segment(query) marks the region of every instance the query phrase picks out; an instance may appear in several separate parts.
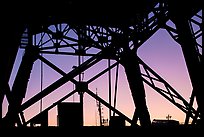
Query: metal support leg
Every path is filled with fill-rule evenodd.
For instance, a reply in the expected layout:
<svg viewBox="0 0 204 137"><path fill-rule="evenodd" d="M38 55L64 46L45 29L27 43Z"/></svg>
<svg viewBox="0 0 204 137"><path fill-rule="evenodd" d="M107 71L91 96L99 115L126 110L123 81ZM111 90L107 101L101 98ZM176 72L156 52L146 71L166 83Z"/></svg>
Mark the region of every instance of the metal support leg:
<svg viewBox="0 0 204 137"><path fill-rule="evenodd" d="M83 109L83 105L84 99L83 101L84 92L79 92L80 100L81 107L82 111L82 125L81 126L85 125L84 124L84 116Z"/></svg>
<svg viewBox="0 0 204 137"><path fill-rule="evenodd" d="M25 97L27 87L34 61L37 59L38 51L38 50L36 47L28 46L25 51L25 53L24 55L20 66L16 77L12 88L11 99L9 103L8 111L5 118L6 124L6 126L14 126L17 120L18 116L18 112L24 97Z"/></svg>
<svg viewBox="0 0 204 137"><path fill-rule="evenodd" d="M200 113L201 123L204 124L204 99L203 101L204 95L204 91L203 93L204 86L202 83L203 79L202 74L201 76L203 70L202 69L201 63L199 60L196 50L195 40L194 40L190 31L190 28L187 20L176 18L175 22L178 32L179 38L179 42L181 45L184 56L187 66L190 77L192 83L193 89L193 91L195 95L197 103Z"/></svg>
<svg viewBox="0 0 204 137"><path fill-rule="evenodd" d="M82 116L81 126L85 125L84 124L83 115L83 103L84 91L85 93L88 89L88 83L86 82L78 82L76 85L76 89L78 92L80 97L80 101L82 112L81 116L82 114L81 118Z"/></svg>
<svg viewBox="0 0 204 137"><path fill-rule="evenodd" d="M9 97L8 97L10 93L10 89L8 84L9 78L11 74L15 59L17 54L18 48L18 43L13 39L12 35L9 40L8 37L3 40L7 41L11 41L12 42L8 44L10 45L1 45L3 48L3 54L0 54L0 104L0 127L2 124L2 106L3 100L6 94L8 102L9 102Z"/></svg>
<svg viewBox="0 0 204 137"><path fill-rule="evenodd" d="M150 125L151 124L150 117L146 103L145 96L145 91L142 79L140 70L138 61L137 60L137 56L134 52L130 51L125 53L124 54L121 58L122 65L124 66L126 74L128 80L132 95L134 103L136 108L135 113L133 119L137 120L139 118L141 126L145 127Z"/></svg>

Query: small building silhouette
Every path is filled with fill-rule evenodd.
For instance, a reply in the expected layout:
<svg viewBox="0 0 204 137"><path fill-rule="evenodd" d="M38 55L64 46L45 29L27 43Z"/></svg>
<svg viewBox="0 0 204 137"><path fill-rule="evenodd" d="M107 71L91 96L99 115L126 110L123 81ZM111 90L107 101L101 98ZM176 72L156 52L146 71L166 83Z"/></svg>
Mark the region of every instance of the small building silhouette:
<svg viewBox="0 0 204 137"><path fill-rule="evenodd" d="M112 116L110 117L109 126L114 127L124 127L125 125L125 119L123 117L119 116Z"/></svg>
<svg viewBox="0 0 204 137"><path fill-rule="evenodd" d="M165 126L166 127L167 126L169 127L172 126L170 127L177 126L179 125L179 121L175 120L167 119L153 119L152 124L153 126L164 127Z"/></svg>
<svg viewBox="0 0 204 137"><path fill-rule="evenodd" d="M75 103L71 102L73 103L68 102L65 102L58 104L58 126L61 127L78 127L83 126L83 112L82 105L81 103L73 102Z"/></svg>

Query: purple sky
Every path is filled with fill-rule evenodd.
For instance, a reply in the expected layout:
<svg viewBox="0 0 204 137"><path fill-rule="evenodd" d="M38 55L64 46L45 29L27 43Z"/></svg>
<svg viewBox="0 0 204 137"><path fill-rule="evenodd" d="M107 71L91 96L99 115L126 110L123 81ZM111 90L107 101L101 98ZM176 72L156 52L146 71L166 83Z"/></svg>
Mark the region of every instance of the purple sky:
<svg viewBox="0 0 204 137"><path fill-rule="evenodd" d="M139 48L138 52L138 56L156 72L170 84L175 89L188 101L191 94L192 89L186 66L180 45L177 44L164 29L161 29L158 31ZM145 88L147 104L150 114L151 120L155 119L165 119L168 114L172 116L172 119L179 120L182 124L185 119L185 114L175 106L150 87L145 84ZM125 74L123 67L120 64L119 69L118 94L117 99L117 103L116 108L119 110L131 119L133 115L134 111L134 107L130 91ZM93 125L99 125L99 118L96 104L96 100L85 93L84 98L84 125L90 126ZM40 91L40 62L38 59L34 64L26 95L24 102L29 99ZM77 57L69 56L62 56L44 55L44 56L60 68L65 72L69 72L73 66L77 66ZM42 100L44 109L74 89L74 85L70 82L68 82L49 95ZM94 81L89 85L89 89L95 93L97 88L98 95L108 102L108 75L107 73L102 76ZM47 86L61 77L61 75L57 73L46 65L43 65L43 73L44 77L43 82L43 88L47 87ZM89 69L84 73L84 79L85 81L92 77L104 69L107 68L108 64L107 60L103 60ZM40 102L37 102L25 111L25 116L27 120L40 111ZM49 111L49 125L56 125L57 121L57 111L56 107ZM15 76L15 74L22 56L22 50L19 50L19 52L12 75L10 81L10 85L12 85L13 79ZM79 98L78 94L75 94L65 101L72 102L78 102ZM103 114L104 118L109 118L108 109L102 104L103 110ZM115 67L112 71L112 90L114 92L115 74ZM7 103L5 98L3 106L3 115L5 115L7 108ZM112 65L115 61L111 61ZM114 93L112 92L112 98Z"/></svg>

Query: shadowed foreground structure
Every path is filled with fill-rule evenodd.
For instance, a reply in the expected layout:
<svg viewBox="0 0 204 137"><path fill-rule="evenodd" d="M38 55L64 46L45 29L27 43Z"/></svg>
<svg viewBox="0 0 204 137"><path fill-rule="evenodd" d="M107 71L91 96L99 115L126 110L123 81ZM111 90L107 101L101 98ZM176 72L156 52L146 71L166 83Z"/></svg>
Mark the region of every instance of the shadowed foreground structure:
<svg viewBox="0 0 204 137"><path fill-rule="evenodd" d="M161 128L162 130L175 129L181 131L185 129L197 129L204 124L204 98L203 53L202 49L203 41L203 9L201 0L190 0L184 3L179 3L175 0L143 0L136 4L124 1L115 3L105 2L100 2L96 3L88 1L82 1L60 0L54 3L50 2L45 4L34 2L18 3L16 12L3 16L3 21L5 28L2 33L4 34L3 40L10 43L3 43L5 54L0 56L0 101L6 98L8 102L8 111L5 117L1 117L0 126L12 128L17 124L17 129L38 130L52 130L49 132L60 131L65 129L52 127L47 128L47 112L61 103L75 93L79 93L80 99L79 106L80 110L76 114L79 112L80 123L77 128L88 133L90 129L95 131L96 127L83 127L83 95L87 94L94 98L119 116L125 121L130 123L131 127L120 127L125 131L133 131L147 129L156 131ZM175 41L181 45L193 89L190 98L190 102L186 101L176 90L137 56L137 49L155 33L160 28L166 29ZM89 89L89 84L93 81L107 72L111 78L110 70L121 64L124 68L134 103L135 109L133 117L130 119L116 108L114 104L111 104L111 97L109 97L109 103ZM144 84L144 82L186 114L186 119L184 125L174 127L152 127L150 116L146 103ZM62 75L62 77L25 102L23 103L33 65L36 60L40 60L58 73ZM71 92L29 120L25 120L24 113L25 110L63 85L68 82L73 83L76 88ZM42 56L42 54L59 55L69 55L78 57L78 66L76 66L69 72L65 72L49 60ZM83 80L83 73L90 68L103 59L109 60L109 66L98 74L86 81ZM8 83L14 64L18 48L26 50L16 76L11 89ZM36 124L41 124L42 128L26 128L26 126ZM113 127L98 127L98 130L109 130L114 131ZM165 86L162 88L155 84L156 80ZM89 56L88 60L82 61L83 56ZM196 25L198 29L194 31L192 24ZM111 92L111 83L109 80L109 92ZM167 21L171 21L174 25L168 25ZM98 52L88 52L91 48ZM74 33L77 37L72 37L70 32ZM192 106L195 101L197 103L197 107ZM111 64L110 61L114 59L115 63ZM142 67L146 72L141 72ZM193 122L189 125L190 118ZM136 124L139 120L140 125ZM197 40L202 38L201 42ZM37 9L37 13L33 12ZM196 16L198 20L194 19Z"/></svg>

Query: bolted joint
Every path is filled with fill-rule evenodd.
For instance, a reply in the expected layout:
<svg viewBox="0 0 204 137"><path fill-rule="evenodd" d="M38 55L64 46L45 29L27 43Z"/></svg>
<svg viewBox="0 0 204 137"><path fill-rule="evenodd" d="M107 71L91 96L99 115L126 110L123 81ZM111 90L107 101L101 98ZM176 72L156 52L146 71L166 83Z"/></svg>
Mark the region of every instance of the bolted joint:
<svg viewBox="0 0 204 137"><path fill-rule="evenodd" d="M116 57L116 49L114 47L108 46L110 47L105 47L103 50L103 58L106 59L115 59Z"/></svg>
<svg viewBox="0 0 204 137"><path fill-rule="evenodd" d="M82 56L86 54L86 50L84 49L77 49L76 51L75 49L75 53L78 55L81 55Z"/></svg>
<svg viewBox="0 0 204 137"><path fill-rule="evenodd" d="M38 58L39 52L39 48L36 46L27 46L25 49L25 55L24 53L25 58L26 58L33 61L33 62L37 60Z"/></svg>
<svg viewBox="0 0 204 137"><path fill-rule="evenodd" d="M83 94L84 92L88 91L88 83L86 82L80 82L76 83L76 90L77 90L79 94Z"/></svg>
<svg viewBox="0 0 204 137"><path fill-rule="evenodd" d="M120 55L120 62L122 66L123 64L123 66L129 62L133 62L138 60L135 59L137 59L137 55L133 52L135 51L129 50L127 51L123 51Z"/></svg>
<svg viewBox="0 0 204 137"><path fill-rule="evenodd" d="M57 39L62 40L63 38L63 32L58 31L54 33L53 32L52 37L53 39Z"/></svg>

